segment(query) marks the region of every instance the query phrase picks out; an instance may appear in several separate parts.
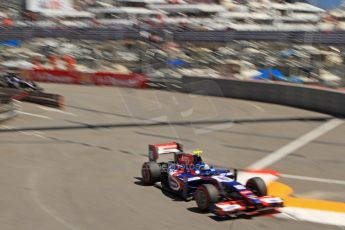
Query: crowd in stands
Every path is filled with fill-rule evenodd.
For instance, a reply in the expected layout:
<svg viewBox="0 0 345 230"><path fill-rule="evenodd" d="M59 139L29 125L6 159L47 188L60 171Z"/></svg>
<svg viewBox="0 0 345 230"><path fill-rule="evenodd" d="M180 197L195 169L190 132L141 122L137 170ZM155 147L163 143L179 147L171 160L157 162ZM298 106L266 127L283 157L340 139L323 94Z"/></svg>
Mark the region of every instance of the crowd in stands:
<svg viewBox="0 0 345 230"><path fill-rule="evenodd" d="M58 11L52 10L47 10L39 12L34 12L25 8L24 0L9 0L7 1L0 1L0 18L3 27L22 26L39 26L52 28L57 26L74 27L90 27L99 26L123 28L132 28L140 24L147 24L147 26L163 26L177 28L186 28L196 30L250 30L254 31L291 30L318 31L321 30L345 30L345 11L338 9L332 12L328 12L315 6L300 1L288 0L290 1L278 0L74 0L71 9Z"/></svg>

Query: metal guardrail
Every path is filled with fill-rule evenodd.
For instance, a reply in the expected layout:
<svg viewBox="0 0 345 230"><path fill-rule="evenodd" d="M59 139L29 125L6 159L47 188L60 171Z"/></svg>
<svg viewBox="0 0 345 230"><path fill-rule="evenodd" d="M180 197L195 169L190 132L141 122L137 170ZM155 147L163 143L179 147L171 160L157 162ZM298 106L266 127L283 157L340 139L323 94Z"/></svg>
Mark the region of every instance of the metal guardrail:
<svg viewBox="0 0 345 230"><path fill-rule="evenodd" d="M173 39L180 42L229 42L235 40L247 40L270 41L278 41L296 43L334 44L345 44L345 31L319 32L276 31L183 31L171 30ZM0 28L0 40L13 39L31 39L37 37L45 38L60 37L72 39L110 40L135 39L143 39L140 35L140 29L93 28L53 28L31 27L16 27L12 28ZM160 29L152 29L151 31L164 37L164 32Z"/></svg>

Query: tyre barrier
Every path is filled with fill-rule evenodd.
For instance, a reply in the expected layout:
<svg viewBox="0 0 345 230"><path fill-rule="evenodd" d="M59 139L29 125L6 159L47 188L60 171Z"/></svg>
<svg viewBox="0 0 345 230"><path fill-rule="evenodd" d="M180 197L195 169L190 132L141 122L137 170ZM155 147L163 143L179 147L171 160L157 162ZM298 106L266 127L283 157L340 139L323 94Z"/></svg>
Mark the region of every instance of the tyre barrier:
<svg viewBox="0 0 345 230"><path fill-rule="evenodd" d="M344 104L345 100L345 92L341 91L318 87L297 85L272 82L250 81L245 81L230 79L216 79L196 77L187 77L185 76L182 78L183 82L183 86L182 90L186 93L233 98L248 100L258 101L289 106L309 110L332 115L341 117L345 117L345 108Z"/></svg>

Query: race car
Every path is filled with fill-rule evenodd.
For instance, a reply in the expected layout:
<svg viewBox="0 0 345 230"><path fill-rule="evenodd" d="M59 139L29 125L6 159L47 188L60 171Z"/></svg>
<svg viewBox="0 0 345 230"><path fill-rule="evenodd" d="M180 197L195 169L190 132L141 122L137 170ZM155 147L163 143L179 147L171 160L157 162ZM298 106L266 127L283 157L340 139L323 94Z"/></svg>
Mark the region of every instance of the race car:
<svg viewBox="0 0 345 230"><path fill-rule="evenodd" d="M197 150L192 153L185 153L181 144L174 142L170 143L149 145L149 161L144 163L142 167L142 180L145 185L152 185L160 181L162 189L172 192L187 200L195 199L198 208L202 211L210 211L220 216L227 216L252 215L257 214L263 211L272 210L283 206L283 199L276 197L268 196L265 182L259 177L255 177L248 180L245 185L242 184L237 181L237 170L233 169L216 168L208 165L201 158L202 150ZM156 162L161 154L174 154L174 160L166 162Z"/></svg>
<svg viewBox="0 0 345 230"><path fill-rule="evenodd" d="M0 86L3 87L18 89L24 90L27 91L43 91L43 88L40 87L33 81L23 79L17 75L13 73L8 73L3 76L0 77Z"/></svg>

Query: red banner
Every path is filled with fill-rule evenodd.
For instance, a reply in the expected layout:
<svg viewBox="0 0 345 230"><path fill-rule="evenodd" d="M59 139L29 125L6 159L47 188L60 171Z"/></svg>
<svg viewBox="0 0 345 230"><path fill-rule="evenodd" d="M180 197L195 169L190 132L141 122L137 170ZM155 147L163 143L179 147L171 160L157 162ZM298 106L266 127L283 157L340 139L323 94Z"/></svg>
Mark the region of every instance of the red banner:
<svg viewBox="0 0 345 230"><path fill-rule="evenodd" d="M93 79L93 83L96 85L106 85L119 86L133 88L144 88L146 84L147 80L146 76L139 74L121 74L106 72L97 72L99 73L95 73L92 77Z"/></svg>
<svg viewBox="0 0 345 230"><path fill-rule="evenodd" d="M64 84L81 84L81 73L79 72L74 72L63 70L59 70L41 69L37 69L35 70L30 70L28 73L27 77L34 81L41 82L66 83Z"/></svg>
<svg viewBox="0 0 345 230"><path fill-rule="evenodd" d="M133 73L131 74L121 74L108 72L86 73L75 71L61 70L39 69L24 71L23 74L24 77L38 82L49 82L53 83L76 84L81 84L105 86L114 86L134 88L145 88L147 82L147 78L145 75Z"/></svg>

